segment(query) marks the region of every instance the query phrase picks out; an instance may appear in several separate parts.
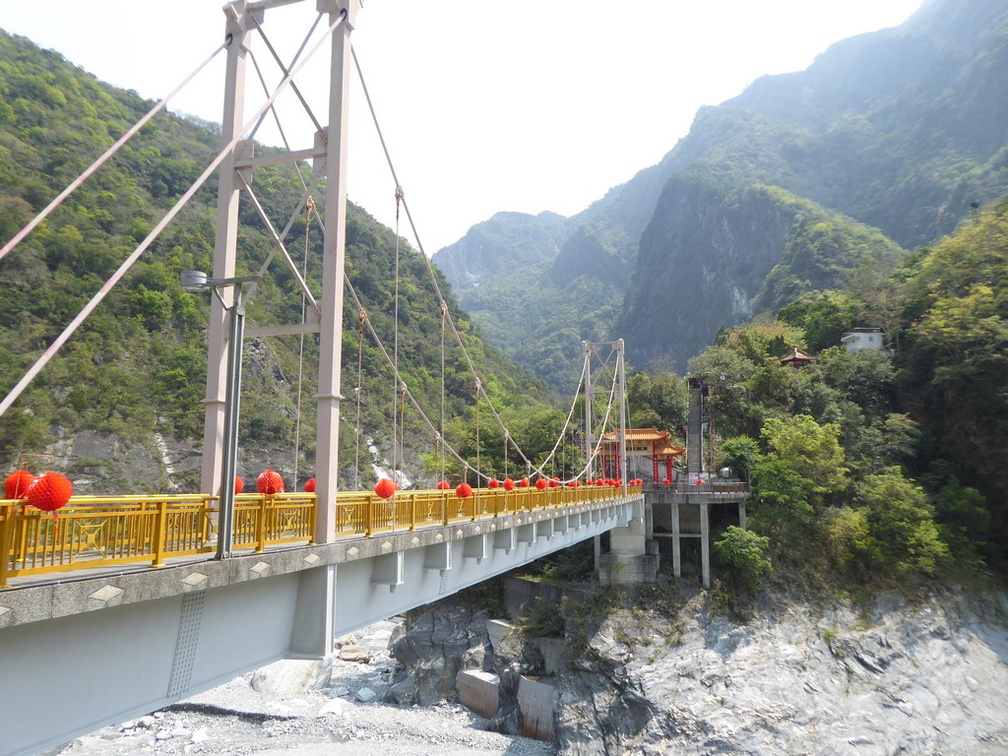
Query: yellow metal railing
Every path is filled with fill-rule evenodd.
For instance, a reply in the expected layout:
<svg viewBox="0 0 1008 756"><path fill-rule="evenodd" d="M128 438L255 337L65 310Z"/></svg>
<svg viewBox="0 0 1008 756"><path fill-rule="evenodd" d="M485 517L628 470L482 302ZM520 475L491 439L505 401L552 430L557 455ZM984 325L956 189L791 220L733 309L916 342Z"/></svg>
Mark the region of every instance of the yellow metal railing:
<svg viewBox="0 0 1008 756"><path fill-rule="evenodd" d="M145 562L154 567L164 566L165 559L214 552L216 545L217 502L214 497L199 494L162 496L74 496L56 517L14 500L0 500L0 588L5 588L12 577ZM476 489L471 497L459 499L453 491L401 491L388 502L369 492L341 492L336 499L336 527L338 536L364 536L497 517L577 503L585 503L617 498L623 491L614 487L521 488L507 493L502 489ZM315 543L316 497L312 492L273 495L245 494L236 497L234 524L234 548L262 551L269 546ZM640 493L640 486L630 486L630 493Z"/></svg>

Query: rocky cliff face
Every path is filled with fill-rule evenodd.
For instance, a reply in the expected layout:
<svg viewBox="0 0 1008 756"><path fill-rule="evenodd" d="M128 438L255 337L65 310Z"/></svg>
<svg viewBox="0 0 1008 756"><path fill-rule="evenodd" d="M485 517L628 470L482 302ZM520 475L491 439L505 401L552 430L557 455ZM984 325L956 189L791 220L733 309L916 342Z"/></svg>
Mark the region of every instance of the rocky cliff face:
<svg viewBox="0 0 1008 756"><path fill-rule="evenodd" d="M932 597L911 605L893 596L882 597L864 616L840 604L821 611L804 606L766 607L743 624L712 611L704 593L697 593L673 619L614 613L590 641L590 651L583 659L572 659L562 679L561 705L556 717L560 754L584 756L667 753L1003 753L1008 746L1008 713L1003 704L1008 694L1008 596L969 601L953 596Z"/></svg>
<svg viewBox="0 0 1008 756"><path fill-rule="evenodd" d="M912 601L890 594L878 597L870 608L856 610L844 601L818 608L777 596L748 608L746 619L733 619L711 605L711 593L670 583L655 596L595 617L580 611L576 620L568 620L566 644L555 681L559 698L554 717L555 746L563 756L640 756L671 753L739 754L802 753L947 753L998 754L1008 748L1008 593L966 598L958 594L938 593ZM489 654L485 632L477 624L485 615L458 607L442 607L425 616L395 644L395 656L408 667L392 690L395 700L433 702L444 696L452 700L455 675L461 667L491 669L499 675L501 707L489 725L503 732L520 733L524 725L515 701L520 676L542 674L543 660L537 641L513 632Z"/></svg>
<svg viewBox="0 0 1008 756"><path fill-rule="evenodd" d="M650 223L642 235L637 265L626 295L618 332L626 334L627 348L640 366L657 359L672 360L681 371L685 366L685 358L709 345L720 327L737 325L761 310L778 308L806 290L847 286L846 275L866 258L892 258L900 253L898 246L879 234L777 188L763 185L741 185L692 173L674 175L667 183Z"/></svg>

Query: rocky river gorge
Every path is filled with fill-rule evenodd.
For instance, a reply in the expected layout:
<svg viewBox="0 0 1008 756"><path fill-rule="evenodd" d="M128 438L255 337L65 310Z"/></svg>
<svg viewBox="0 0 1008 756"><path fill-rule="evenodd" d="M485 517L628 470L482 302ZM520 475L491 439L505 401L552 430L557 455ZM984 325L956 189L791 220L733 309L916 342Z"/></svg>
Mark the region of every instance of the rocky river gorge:
<svg viewBox="0 0 1008 756"><path fill-rule="evenodd" d="M888 593L859 608L838 600L819 607L770 599L748 607L744 619L712 605L710 592L689 589L680 595L673 613L656 598L569 620L558 660L545 659L542 642L493 619L484 608L456 603L442 603L409 619L382 623L341 641L341 648L323 661L282 661L148 717L112 726L67 745L61 752L67 756L130 754L463 754L605 756L675 754L1008 754L1008 595L964 596L944 592L911 600ZM553 742L546 743L519 737L528 724L517 701L522 679L553 686ZM499 711L487 720L459 706L458 672L480 670L486 680L497 680Z"/></svg>

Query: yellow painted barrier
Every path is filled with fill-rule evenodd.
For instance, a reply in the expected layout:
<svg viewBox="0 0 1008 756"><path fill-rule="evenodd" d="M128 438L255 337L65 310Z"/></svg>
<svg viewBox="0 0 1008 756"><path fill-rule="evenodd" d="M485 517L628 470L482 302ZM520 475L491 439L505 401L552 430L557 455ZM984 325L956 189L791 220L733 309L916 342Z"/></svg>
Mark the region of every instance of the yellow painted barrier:
<svg viewBox="0 0 1008 756"><path fill-rule="evenodd" d="M152 496L76 496L54 517L15 500L0 500L0 588L8 587L9 578L126 564L146 563L151 567L163 567L166 559L214 552L216 545L217 502L214 497L196 494ZM558 487L539 490L534 488L504 489L475 489L472 496L461 500L453 490L400 491L388 502L369 492L340 492L336 502L336 535L366 537L382 533L411 531L421 528L509 515L578 503L594 502L622 496L622 489L590 486ZM315 542L316 495L301 492L274 495L244 494L236 496L233 549L261 552L270 546L308 544ZM629 486L630 494L640 494L640 486Z"/></svg>

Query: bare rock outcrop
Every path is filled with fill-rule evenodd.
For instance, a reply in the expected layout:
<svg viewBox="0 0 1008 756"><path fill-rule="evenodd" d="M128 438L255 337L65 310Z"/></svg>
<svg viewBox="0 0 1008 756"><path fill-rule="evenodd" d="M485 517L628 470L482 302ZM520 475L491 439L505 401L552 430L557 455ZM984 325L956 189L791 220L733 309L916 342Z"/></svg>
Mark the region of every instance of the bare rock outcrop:
<svg viewBox="0 0 1008 756"><path fill-rule="evenodd" d="M453 701L456 695L455 682L458 672L467 669L483 669L493 656L486 630L487 614L485 610L459 605L443 605L419 616L408 630L393 642L392 655L404 667L387 693L387 700L401 704L431 705L441 700Z"/></svg>

